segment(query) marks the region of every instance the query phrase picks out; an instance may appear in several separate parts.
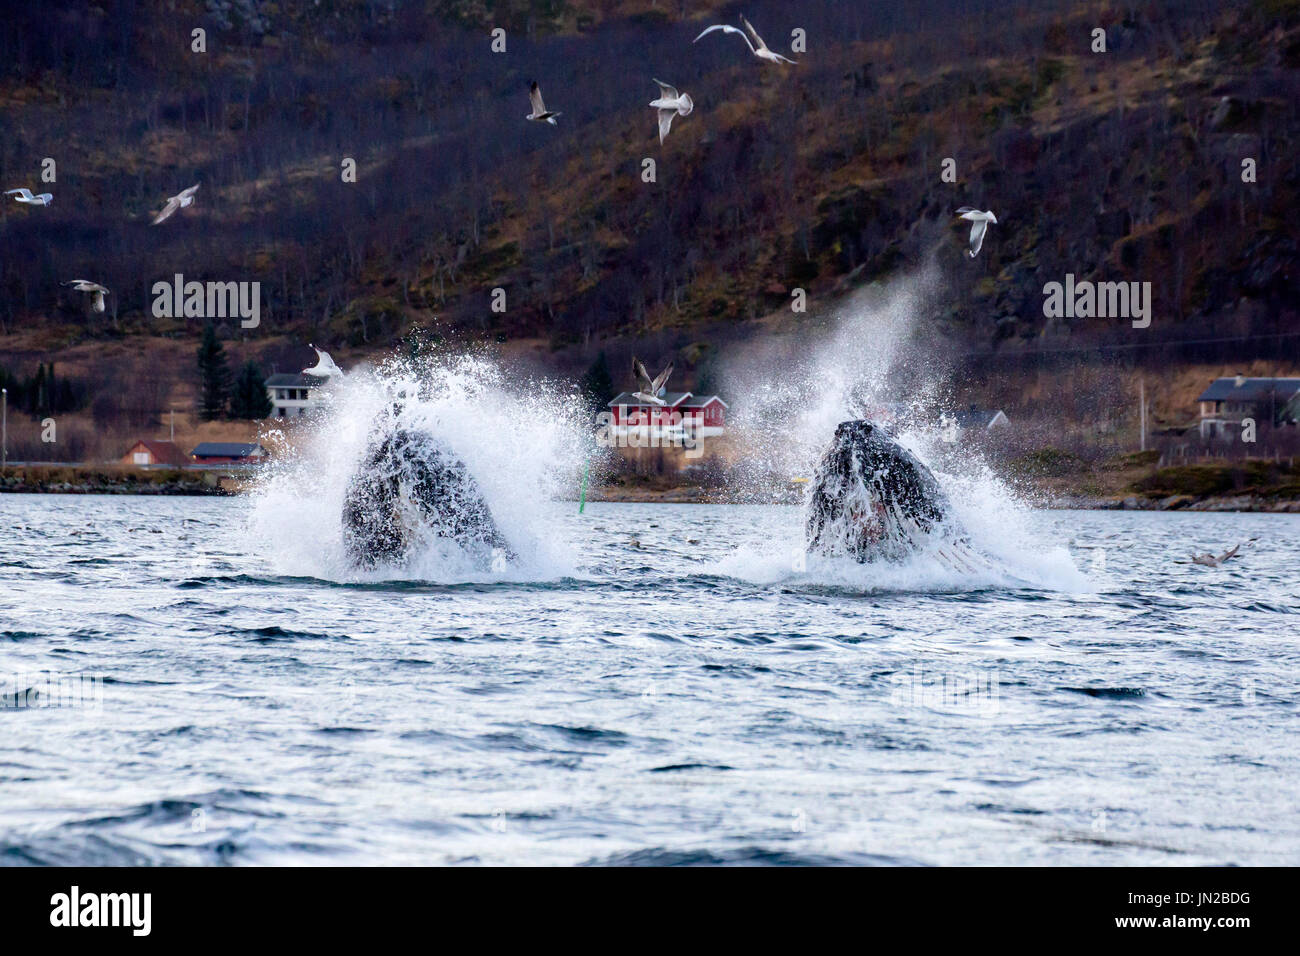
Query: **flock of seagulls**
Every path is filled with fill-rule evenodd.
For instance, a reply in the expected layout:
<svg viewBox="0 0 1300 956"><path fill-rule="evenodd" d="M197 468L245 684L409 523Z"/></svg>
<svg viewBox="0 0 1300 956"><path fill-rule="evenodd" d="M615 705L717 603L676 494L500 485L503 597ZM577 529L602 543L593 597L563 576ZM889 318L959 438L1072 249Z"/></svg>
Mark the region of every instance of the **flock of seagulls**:
<svg viewBox="0 0 1300 956"><path fill-rule="evenodd" d="M648 104L657 111L657 120L659 141L662 146L670 130L674 117L690 115L694 108L693 100L688 94L680 93L676 87L657 79L653 79L660 89L660 96ZM726 24L717 24L707 27L694 39L693 44L714 31L739 35L756 58L772 63L798 65L796 61L771 50L749 21L741 14L739 28ZM982 211L969 207L962 207L956 212L957 217L971 222L968 254L973 260L980 251L989 223L997 224L998 220L992 211ZM553 126L557 125L556 118L562 113L546 110L538 82L534 80L530 86L531 111L525 118L530 121L548 123Z"/></svg>
<svg viewBox="0 0 1300 956"><path fill-rule="evenodd" d="M693 99L670 84L654 78L661 94L648 105L656 111L659 141L661 146L670 132L673 118L689 116L694 109ZM741 28L719 23L707 27L691 42L697 42L714 31L738 34L755 57L769 63L797 65L796 61L772 51L748 20L740 15ZM973 259L980 250L988 224L998 222L993 212L963 207L957 211L958 217L972 222L969 255ZM658 397L664 390L664 384L672 369L671 365L657 378L652 381L639 361L634 358L634 369L640 388L636 397L661 405L665 403ZM192 204L201 185L197 183L168 198L162 210L150 222L158 226ZM531 109L526 120L556 125L560 112L546 109L538 81L532 81L529 92ZM104 297L112 292L100 284L84 278L63 283L77 291L93 295L92 308L97 314L105 311ZM34 194L26 187L8 190L3 194L22 204L48 206L54 200L51 193Z"/></svg>
<svg viewBox="0 0 1300 956"><path fill-rule="evenodd" d="M654 79L655 83L660 87L660 96L649 104L657 113L659 141L663 143L670 130L674 116L687 116L694 110L694 103L690 96L679 92L673 85ZM797 62L770 50L743 14L740 19L744 29L726 25L718 24L706 28L693 42L716 30L739 34L756 57L771 62L793 64ZM562 114L546 110L538 82L532 81L530 88L531 112L526 116L527 120L558 125L555 118Z"/></svg>
<svg viewBox="0 0 1300 956"><path fill-rule="evenodd" d="M87 279L74 279L60 284L70 287L77 292L93 294L91 309L96 313L102 314L106 311L105 296L113 293L103 285ZM151 225L158 225L174 215L177 210L190 206L194 201L194 196L200 185L196 184L171 197L164 207L152 221ZM17 202L32 205L48 206L54 200L51 192L34 195L25 187L5 191L4 195L12 195Z"/></svg>

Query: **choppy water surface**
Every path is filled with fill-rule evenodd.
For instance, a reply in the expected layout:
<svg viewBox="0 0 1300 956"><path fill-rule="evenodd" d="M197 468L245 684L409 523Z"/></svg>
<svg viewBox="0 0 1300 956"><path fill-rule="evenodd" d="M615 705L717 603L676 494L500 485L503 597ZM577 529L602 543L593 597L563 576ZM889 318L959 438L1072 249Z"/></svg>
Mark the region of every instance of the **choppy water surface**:
<svg viewBox="0 0 1300 956"><path fill-rule="evenodd" d="M250 500L0 496L0 682L0 862L107 864L869 862L947 864L1300 863L1297 615L1300 520L1293 516L1066 512L1031 514L1034 553L1003 543L1006 571L975 579L918 567L893 572L799 564L799 509L779 507L625 505L559 506L537 566L467 581L339 580L283 539L249 530ZM86 677L91 694L50 707L39 692L50 671ZM1220 550L1255 535L1239 559L1216 571L1173 561L1190 550Z"/></svg>

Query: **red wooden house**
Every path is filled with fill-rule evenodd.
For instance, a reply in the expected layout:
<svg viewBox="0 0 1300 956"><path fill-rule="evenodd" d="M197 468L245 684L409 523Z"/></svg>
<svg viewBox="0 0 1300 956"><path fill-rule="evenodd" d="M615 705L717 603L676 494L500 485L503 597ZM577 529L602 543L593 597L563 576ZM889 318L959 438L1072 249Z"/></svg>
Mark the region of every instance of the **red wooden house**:
<svg viewBox="0 0 1300 956"><path fill-rule="evenodd" d="M119 461L124 464L147 468L152 467L182 467L190 463L189 459L179 447L170 441L164 441L143 439L137 441Z"/></svg>
<svg viewBox="0 0 1300 956"><path fill-rule="evenodd" d="M612 425L616 432L630 428L642 428L655 432L681 430L697 437L710 437L722 434L725 428L726 403L716 395L697 396L690 392L666 392L661 396L665 404L661 406L645 402L624 391L608 403L612 413Z"/></svg>

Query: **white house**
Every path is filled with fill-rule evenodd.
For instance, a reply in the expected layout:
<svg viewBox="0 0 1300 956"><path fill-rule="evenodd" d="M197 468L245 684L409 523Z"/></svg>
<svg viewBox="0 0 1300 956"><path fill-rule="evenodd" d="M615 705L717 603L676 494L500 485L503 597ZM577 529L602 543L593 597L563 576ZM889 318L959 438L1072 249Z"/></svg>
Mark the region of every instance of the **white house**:
<svg viewBox="0 0 1300 956"><path fill-rule="evenodd" d="M312 346L317 353L318 361L316 365L297 374L276 374L267 378L265 383L272 406L271 417L289 419L304 417L311 411L325 404L328 400L328 388L343 377L343 373L328 354Z"/></svg>

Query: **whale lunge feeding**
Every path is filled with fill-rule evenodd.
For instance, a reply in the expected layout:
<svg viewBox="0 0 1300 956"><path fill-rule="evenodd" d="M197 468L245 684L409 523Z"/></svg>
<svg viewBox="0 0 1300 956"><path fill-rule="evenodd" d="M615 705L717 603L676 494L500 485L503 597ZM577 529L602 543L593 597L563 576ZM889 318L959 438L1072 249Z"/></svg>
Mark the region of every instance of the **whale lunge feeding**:
<svg viewBox="0 0 1300 956"><path fill-rule="evenodd" d="M898 563L925 549L958 569L970 570L976 556L967 547L964 533L951 515L950 503L932 473L919 459L900 445L886 428L866 419L841 423L817 470L805 514L805 530L808 552L830 557L847 556L863 564L883 560Z"/></svg>
<svg viewBox="0 0 1300 956"><path fill-rule="evenodd" d="M453 541L481 566L494 567L514 556L495 523L476 481L459 458L428 431L401 424L401 405L396 403L379 422L362 462L348 484L342 513L343 539L348 558L355 567L370 569L386 564L401 564L421 545L440 539Z"/></svg>

